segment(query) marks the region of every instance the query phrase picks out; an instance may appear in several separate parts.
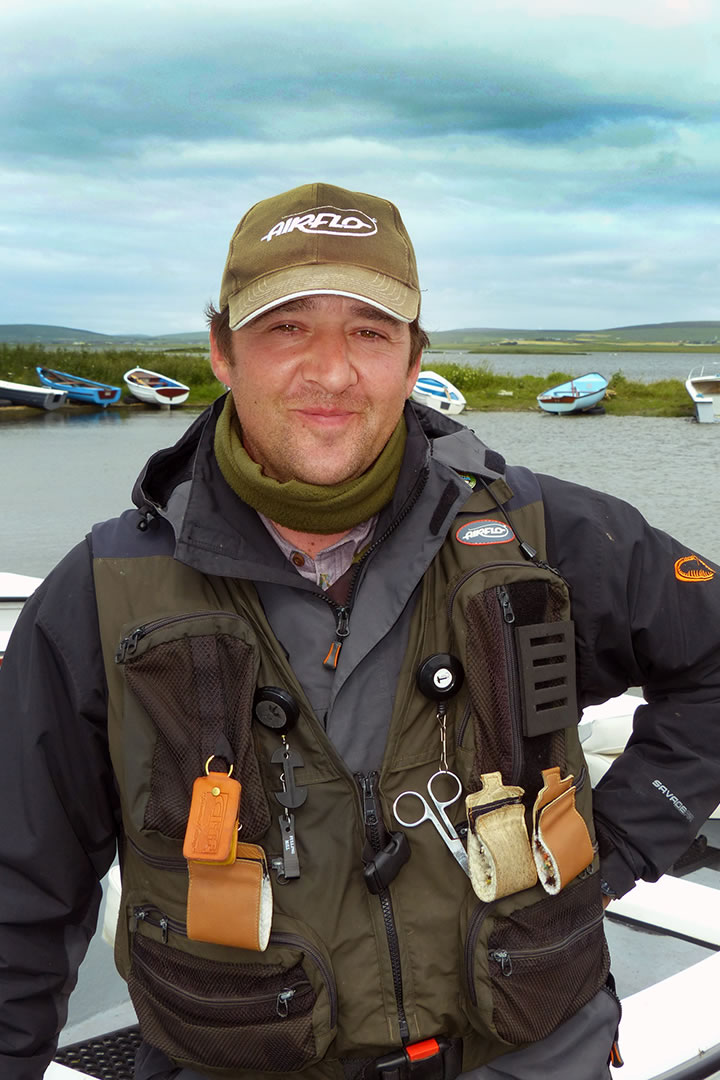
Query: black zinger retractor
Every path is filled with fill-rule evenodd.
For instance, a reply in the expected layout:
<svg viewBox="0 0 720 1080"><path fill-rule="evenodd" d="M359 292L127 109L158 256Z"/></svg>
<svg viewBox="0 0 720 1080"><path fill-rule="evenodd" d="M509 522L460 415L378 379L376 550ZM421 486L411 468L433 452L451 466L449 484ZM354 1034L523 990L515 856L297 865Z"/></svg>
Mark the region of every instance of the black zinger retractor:
<svg viewBox="0 0 720 1080"><path fill-rule="evenodd" d="M416 675L416 682L419 689L429 700L439 703L445 702L457 694L464 682L464 672L460 659L448 653L437 653L428 657L421 663Z"/></svg>

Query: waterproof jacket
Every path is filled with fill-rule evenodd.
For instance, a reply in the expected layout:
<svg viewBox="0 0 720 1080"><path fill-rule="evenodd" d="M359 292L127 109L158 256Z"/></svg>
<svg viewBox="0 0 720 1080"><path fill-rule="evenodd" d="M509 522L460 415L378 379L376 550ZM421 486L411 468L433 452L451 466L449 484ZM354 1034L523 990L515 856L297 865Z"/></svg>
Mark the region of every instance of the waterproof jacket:
<svg viewBox="0 0 720 1080"><path fill-rule="evenodd" d="M211 451L217 405L202 416L175 448L155 455L134 489L138 508L103 526L66 558L25 608L0 675L3 820L12 823L1 838L0 951L4 962L1 1061L7 1078L40 1077L65 1016L65 1001L96 919L99 879L112 861L120 809L107 750L107 694L90 559L174 554L177 563L205 576L254 582L264 610L317 717L349 771L368 774L381 765L396 676L405 653L418 585L472 489L458 474L476 475L491 485L504 474L506 508L518 507L533 484L524 470L505 469L503 461L454 421L410 409L408 446L396 496L381 516L375 544L358 577L339 669L329 681L316 657L336 631L336 612L297 574L271 542L255 515L240 503L221 479ZM603 859L602 875L619 895L639 876L654 880L682 851L718 800L718 649L717 632L718 578L681 545L653 529L626 503L542 476L548 561L570 585L576 629L578 696L580 708L641 684L649 703L639 710L632 744L595 793L595 812ZM308 597L305 605L282 604L288 586ZM291 623L282 622L289 605Z"/></svg>

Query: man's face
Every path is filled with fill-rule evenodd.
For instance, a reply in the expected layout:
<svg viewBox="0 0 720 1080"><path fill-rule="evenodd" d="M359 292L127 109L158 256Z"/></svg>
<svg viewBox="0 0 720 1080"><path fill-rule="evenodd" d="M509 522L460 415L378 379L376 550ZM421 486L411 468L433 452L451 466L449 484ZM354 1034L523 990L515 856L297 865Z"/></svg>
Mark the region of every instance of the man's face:
<svg viewBox="0 0 720 1080"><path fill-rule="evenodd" d="M419 372L420 358L409 368L410 338L408 325L387 316L370 305L345 297L323 295L294 300L258 317L232 335L232 364L211 343L211 360L216 377L231 389L242 429L245 449L266 475L280 481L295 479L314 484L333 485L359 476L375 461L395 428Z"/></svg>

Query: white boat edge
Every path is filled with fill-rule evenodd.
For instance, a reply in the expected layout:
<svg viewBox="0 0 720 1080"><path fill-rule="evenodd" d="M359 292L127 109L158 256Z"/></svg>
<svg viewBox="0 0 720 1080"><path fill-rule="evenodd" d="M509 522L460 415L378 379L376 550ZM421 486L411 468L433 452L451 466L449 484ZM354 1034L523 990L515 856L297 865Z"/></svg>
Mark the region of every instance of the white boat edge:
<svg viewBox="0 0 720 1080"><path fill-rule="evenodd" d="M410 396L411 400L447 415L459 415L465 409L467 402L462 392L443 376L434 371L424 368L419 374ZM422 380L435 381L438 387L422 386Z"/></svg>
<svg viewBox="0 0 720 1080"><path fill-rule="evenodd" d="M717 370L709 372L705 370L708 365L704 364L697 368L693 368L685 381L685 387L693 403L695 411L695 419L700 423L715 423L720 422L720 363L711 365ZM699 383L717 390L713 393L702 392Z"/></svg>

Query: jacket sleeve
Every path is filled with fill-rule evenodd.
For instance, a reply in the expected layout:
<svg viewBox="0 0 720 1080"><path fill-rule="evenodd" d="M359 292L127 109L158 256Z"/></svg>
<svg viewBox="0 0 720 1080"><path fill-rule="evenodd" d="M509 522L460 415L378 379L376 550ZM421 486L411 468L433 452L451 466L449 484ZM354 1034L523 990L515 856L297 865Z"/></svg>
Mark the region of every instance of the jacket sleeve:
<svg viewBox="0 0 720 1080"><path fill-rule="evenodd" d="M600 847L602 876L616 895L624 895L639 877L654 882L684 852L720 799L720 569L663 531L652 528L632 505L595 491L548 477L540 477L546 508L549 560L570 584L576 628L579 702L581 709L640 685L647 702L635 711L632 734L626 748L599 782L594 794L594 811Z"/></svg>
<svg viewBox="0 0 720 1080"><path fill-rule="evenodd" d="M89 550L84 542L65 558L24 606L0 668L0 987L0 1075L5 1080L40 1080L54 1054L58 1034L66 1020L68 999L96 925L101 892L100 882L114 858L116 801L107 748L105 676L101 658Z"/></svg>

